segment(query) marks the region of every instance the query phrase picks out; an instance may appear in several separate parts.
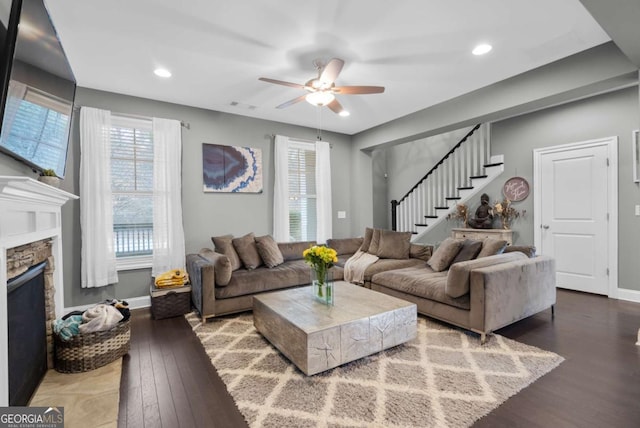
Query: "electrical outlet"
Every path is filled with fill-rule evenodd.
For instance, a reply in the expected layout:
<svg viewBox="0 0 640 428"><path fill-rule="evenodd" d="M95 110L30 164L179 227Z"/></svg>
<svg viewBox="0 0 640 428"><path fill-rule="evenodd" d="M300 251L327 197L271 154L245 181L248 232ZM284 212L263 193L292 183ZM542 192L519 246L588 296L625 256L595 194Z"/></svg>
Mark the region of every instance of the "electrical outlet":
<svg viewBox="0 0 640 428"><path fill-rule="evenodd" d="M635 214L636 216L640 216L640 205L635 205Z"/></svg>
<svg viewBox="0 0 640 428"><path fill-rule="evenodd" d="M346 217L346 211L338 211L337 214L338 218L341 219L345 219Z"/></svg>

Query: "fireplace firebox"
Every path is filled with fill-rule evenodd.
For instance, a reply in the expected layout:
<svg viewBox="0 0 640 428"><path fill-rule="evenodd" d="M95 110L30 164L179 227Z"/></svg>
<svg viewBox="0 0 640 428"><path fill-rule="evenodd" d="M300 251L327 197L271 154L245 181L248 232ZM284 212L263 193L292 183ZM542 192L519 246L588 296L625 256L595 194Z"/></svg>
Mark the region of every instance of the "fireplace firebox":
<svg viewBox="0 0 640 428"><path fill-rule="evenodd" d="M31 267L27 272L7 282L8 349L9 381L9 406L26 406L47 371L46 317L45 309L44 272L47 262L43 262Z"/></svg>

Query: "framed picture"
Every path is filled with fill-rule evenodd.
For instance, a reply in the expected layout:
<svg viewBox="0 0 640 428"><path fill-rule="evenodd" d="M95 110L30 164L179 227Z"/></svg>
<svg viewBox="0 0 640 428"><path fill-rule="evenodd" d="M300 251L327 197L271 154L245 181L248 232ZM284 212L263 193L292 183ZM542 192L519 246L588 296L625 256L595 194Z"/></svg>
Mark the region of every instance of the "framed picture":
<svg viewBox="0 0 640 428"><path fill-rule="evenodd" d="M634 182L639 183L640 181L640 131L635 129L632 133L633 163L633 178Z"/></svg>
<svg viewBox="0 0 640 428"><path fill-rule="evenodd" d="M263 189L262 168L262 153L261 149L210 144L203 143L203 192L236 193L262 193Z"/></svg>

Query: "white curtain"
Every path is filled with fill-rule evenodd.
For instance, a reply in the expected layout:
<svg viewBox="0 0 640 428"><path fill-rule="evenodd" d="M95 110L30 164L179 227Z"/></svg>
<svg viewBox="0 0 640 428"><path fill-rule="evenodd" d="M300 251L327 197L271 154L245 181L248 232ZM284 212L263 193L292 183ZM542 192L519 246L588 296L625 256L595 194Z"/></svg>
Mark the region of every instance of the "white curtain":
<svg viewBox="0 0 640 428"><path fill-rule="evenodd" d="M79 179L80 189L80 217L82 242L81 249L81 287L86 288L100 287L118 282L113 230L113 215L111 183L111 143L110 139L111 121L111 113L107 111L86 107L82 107L80 114L80 138L81 154Z"/></svg>
<svg viewBox="0 0 640 428"><path fill-rule="evenodd" d="M274 152L275 174L274 182L273 235L274 239L278 242L289 242L290 238L289 217L289 209L288 168L288 160L289 138L281 135L275 135Z"/></svg>
<svg viewBox="0 0 640 428"><path fill-rule="evenodd" d="M153 172L153 254L152 276L156 276L169 270L185 267L185 248L182 218L181 187L181 161L182 157L181 142L181 125L179 121L167 119L153 118L154 165Z"/></svg>
<svg viewBox="0 0 640 428"><path fill-rule="evenodd" d="M325 243L327 239L332 238L332 205L331 182L330 151L330 144L319 140L316 144L316 188L317 198L316 202L317 206L317 236L316 238L318 243Z"/></svg>

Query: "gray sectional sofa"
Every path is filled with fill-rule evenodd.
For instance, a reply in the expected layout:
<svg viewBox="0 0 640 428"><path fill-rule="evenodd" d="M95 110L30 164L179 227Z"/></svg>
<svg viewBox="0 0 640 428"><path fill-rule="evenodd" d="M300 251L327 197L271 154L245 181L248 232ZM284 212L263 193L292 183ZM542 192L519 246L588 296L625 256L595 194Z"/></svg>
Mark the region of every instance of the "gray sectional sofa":
<svg viewBox="0 0 640 428"><path fill-rule="evenodd" d="M359 251L371 251L371 243L403 246L402 251L376 248L375 253L380 258L364 270L364 287L416 303L419 313L479 333L483 343L488 333L548 308L553 310L556 300L554 259L543 256L536 256L534 247L506 247L506 242L487 239L481 241L448 239L435 251L429 246L410 243L407 236L384 230L381 242L376 242L374 230L368 229L364 238L329 239L326 244L338 252L338 261L332 269L335 280L343 279L345 262ZM270 239L271 251L265 253L262 244L265 238L249 235L234 239L229 236L213 238L216 250L202 249L199 253L187 255L187 268L192 284L192 302L204 321L208 318L252 309L253 295L280 289L308 285L311 277L310 267L304 262L302 252L316 242L276 243ZM240 255L231 247L231 240Z"/></svg>

